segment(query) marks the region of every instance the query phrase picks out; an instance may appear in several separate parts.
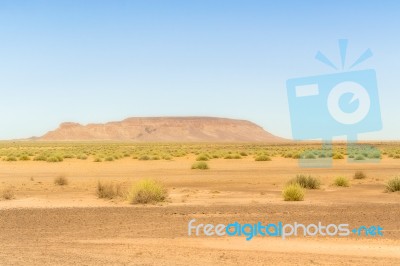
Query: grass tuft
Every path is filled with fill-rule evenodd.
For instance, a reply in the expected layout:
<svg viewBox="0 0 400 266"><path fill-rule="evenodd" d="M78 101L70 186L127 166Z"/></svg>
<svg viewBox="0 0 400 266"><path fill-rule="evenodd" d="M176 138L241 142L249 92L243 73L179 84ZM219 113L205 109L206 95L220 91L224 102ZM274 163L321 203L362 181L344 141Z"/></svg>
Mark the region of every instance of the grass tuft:
<svg viewBox="0 0 400 266"><path fill-rule="evenodd" d="M209 169L209 167L207 163L205 162L200 161L202 162L197 162L192 165L191 169L197 169L204 170Z"/></svg>
<svg viewBox="0 0 400 266"><path fill-rule="evenodd" d="M12 187L8 187L8 188L3 189L1 193L1 198L3 198L5 200L11 200L15 198L15 194L13 189Z"/></svg>
<svg viewBox="0 0 400 266"><path fill-rule="evenodd" d="M290 184L299 184L302 188L309 189L319 189L321 184L320 180L316 178L309 175L308 176L299 174L301 175L298 175L287 183Z"/></svg>
<svg viewBox="0 0 400 266"><path fill-rule="evenodd" d="M255 161L271 161L271 158L269 156L265 155L259 155L255 157Z"/></svg>
<svg viewBox="0 0 400 266"><path fill-rule="evenodd" d="M206 155L204 154L200 154L202 155L197 156L196 161L208 161L209 159L210 158Z"/></svg>
<svg viewBox="0 0 400 266"><path fill-rule="evenodd" d="M114 184L110 182L104 183L100 181L99 180L97 185L96 192L96 193L99 199L100 198L113 199L118 197L122 197L123 195L122 189L120 184Z"/></svg>
<svg viewBox="0 0 400 266"><path fill-rule="evenodd" d="M139 157L138 160L141 160L146 161L151 159L150 156L146 155L143 155Z"/></svg>
<svg viewBox="0 0 400 266"><path fill-rule="evenodd" d="M157 181L149 179L145 179L138 182L137 184L133 185L128 193L128 201L132 204L141 204L154 203L161 202L165 200L168 194L166 189L163 184Z"/></svg>
<svg viewBox="0 0 400 266"><path fill-rule="evenodd" d="M48 162L62 162L63 160L64 159L60 156L53 156L49 157L45 160Z"/></svg>
<svg viewBox="0 0 400 266"><path fill-rule="evenodd" d="M356 173L355 171L354 178L355 179L363 179L367 178L366 174L365 173L361 171L357 171Z"/></svg>
<svg viewBox="0 0 400 266"><path fill-rule="evenodd" d="M65 176L59 176L54 179L54 184L60 186L68 185L69 181L68 180Z"/></svg>
<svg viewBox="0 0 400 266"><path fill-rule="evenodd" d="M350 186L350 182L349 182L348 178L340 176L341 177L337 177L334 181L334 185L340 187L348 187Z"/></svg>
<svg viewBox="0 0 400 266"><path fill-rule="evenodd" d="M391 192L393 192L400 191L400 177L396 177L392 179L387 182L386 187L386 191Z"/></svg>
<svg viewBox="0 0 400 266"><path fill-rule="evenodd" d="M341 154L336 154L332 157L335 161L336 160L344 159L344 156Z"/></svg>
<svg viewBox="0 0 400 266"><path fill-rule="evenodd" d="M285 201L302 201L304 198L305 193L304 188L297 183L292 183L294 184L290 184L286 185L282 192L282 195Z"/></svg>

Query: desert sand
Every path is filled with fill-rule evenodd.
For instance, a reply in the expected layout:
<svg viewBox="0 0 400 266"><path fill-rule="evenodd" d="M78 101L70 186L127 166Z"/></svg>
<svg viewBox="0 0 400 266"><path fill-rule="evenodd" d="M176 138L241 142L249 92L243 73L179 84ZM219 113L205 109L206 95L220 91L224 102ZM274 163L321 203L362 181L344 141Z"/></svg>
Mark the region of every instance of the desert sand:
<svg viewBox="0 0 400 266"><path fill-rule="evenodd" d="M335 160L332 169L301 169L295 159L275 158L268 162L257 162L250 157L239 160L214 159L208 162L210 170L191 170L191 165L196 158L192 155L171 160L141 161L125 158L117 161L97 163L90 160L67 159L60 163L52 163L37 161L0 162L0 187L13 186L16 199L0 201L0 265L258 265L400 265L400 193L385 193L384 184L388 179L400 174L400 160L385 158L379 163L348 164L346 160ZM188 222L192 219L205 223L254 222L258 221L316 223L347 223L353 226L368 225L381 225L384 229L384 237L292 237L285 240L269 237L256 237L248 242L242 237L222 237L188 236ZM141 178L152 178L162 181L168 189L169 196L166 202L153 205L131 205L123 199L107 200L97 198L95 192L97 182L108 180L128 186ZM284 202L280 193L285 183L298 173L311 174L320 178L323 186L317 190L307 190L304 202ZM333 179L339 175L350 177L351 187L339 188L332 185ZM53 179L60 175L66 176L70 183L66 186L56 186ZM368 177L362 180L352 180L355 170L363 170Z"/></svg>

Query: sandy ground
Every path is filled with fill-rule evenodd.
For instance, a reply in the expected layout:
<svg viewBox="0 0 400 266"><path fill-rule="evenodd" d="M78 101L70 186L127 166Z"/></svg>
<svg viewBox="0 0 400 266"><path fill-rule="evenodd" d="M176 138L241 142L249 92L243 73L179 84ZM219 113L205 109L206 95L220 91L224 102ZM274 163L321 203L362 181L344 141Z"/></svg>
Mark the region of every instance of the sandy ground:
<svg viewBox="0 0 400 266"><path fill-rule="evenodd" d="M300 169L296 160L275 158L270 162L256 162L251 158L236 160L219 159L208 162L210 170L190 170L194 157L175 159L171 161L139 161L128 158L119 161L98 163L71 159L60 163L34 162L0 162L0 188L12 186L16 192L16 200L0 201L0 265L223 265L400 265L400 193L384 193L384 184L388 179L400 174L400 160L384 159L378 164L349 164L344 160L335 160L332 169ZM200 223L228 223L236 221L244 223L268 222L301 223L347 223L354 227L365 225L381 225L384 229L384 237L292 237L285 240L269 237L256 237L249 242L242 237L225 237L188 236L188 221L195 219ZM98 180L108 180L120 183L127 187L141 178L155 178L165 183L169 190L168 202L152 206L130 205L122 200L98 200L94 191ZM281 195L282 186L297 173L311 174L320 178L323 184L320 190L307 191L305 200L301 202L283 202ZM351 188L338 188L331 185L336 176L348 176L351 180ZM53 180L60 175L66 176L70 183L66 187L55 186ZM369 178L362 180L351 179L356 170L363 170Z"/></svg>

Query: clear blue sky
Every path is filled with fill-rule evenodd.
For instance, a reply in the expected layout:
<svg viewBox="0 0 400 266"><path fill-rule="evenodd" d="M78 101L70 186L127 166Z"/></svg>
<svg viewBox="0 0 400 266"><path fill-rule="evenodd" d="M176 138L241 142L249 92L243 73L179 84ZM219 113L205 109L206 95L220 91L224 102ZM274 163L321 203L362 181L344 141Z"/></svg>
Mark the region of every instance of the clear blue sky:
<svg viewBox="0 0 400 266"><path fill-rule="evenodd" d="M369 47L375 55L357 69L373 68L377 71L384 130L362 137L380 139L400 139L400 91L397 84L400 72L400 1L261 1L208 0L179 1L159 0L123 1L79 0L37 1L1 0L0 5L0 139L22 138L41 135L65 121L85 123L119 120L132 116L167 116L205 115L247 119L253 121L274 134L290 138L291 132L285 81L292 77L325 74L336 72L313 59L319 49L338 62L337 38L349 38L349 60L354 59Z"/></svg>

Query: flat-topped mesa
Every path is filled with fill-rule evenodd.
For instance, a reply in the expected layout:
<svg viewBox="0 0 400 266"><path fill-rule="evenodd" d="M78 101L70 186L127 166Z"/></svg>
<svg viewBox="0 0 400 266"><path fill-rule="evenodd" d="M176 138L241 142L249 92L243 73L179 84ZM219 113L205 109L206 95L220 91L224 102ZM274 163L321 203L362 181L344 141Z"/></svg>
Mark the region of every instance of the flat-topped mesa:
<svg viewBox="0 0 400 266"><path fill-rule="evenodd" d="M60 128L66 128L77 127L82 126L81 124L73 122L63 122L65 123L61 123L59 127Z"/></svg>
<svg viewBox="0 0 400 266"><path fill-rule="evenodd" d="M281 142L285 140L275 136L266 131L259 126L249 121L223 118L209 117L132 117L122 121L110 122L103 124L94 124L82 125L78 123L67 122L60 125L58 129L48 132L38 140L59 141L80 141L103 140L128 141L145 142Z"/></svg>

